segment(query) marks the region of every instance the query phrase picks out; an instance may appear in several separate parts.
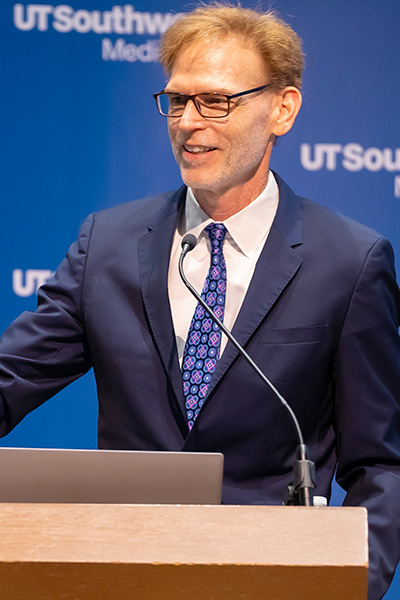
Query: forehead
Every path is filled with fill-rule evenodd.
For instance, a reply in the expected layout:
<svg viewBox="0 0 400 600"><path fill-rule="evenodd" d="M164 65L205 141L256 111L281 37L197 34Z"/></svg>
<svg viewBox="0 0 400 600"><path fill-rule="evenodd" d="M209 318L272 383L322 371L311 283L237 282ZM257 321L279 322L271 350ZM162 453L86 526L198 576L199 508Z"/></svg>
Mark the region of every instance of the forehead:
<svg viewBox="0 0 400 600"><path fill-rule="evenodd" d="M268 74L266 66L259 51L240 39L233 38L220 40L208 39L192 43L183 47L178 54L173 66L167 88L186 93L194 93L204 91L224 91L231 92L262 85L268 81Z"/></svg>

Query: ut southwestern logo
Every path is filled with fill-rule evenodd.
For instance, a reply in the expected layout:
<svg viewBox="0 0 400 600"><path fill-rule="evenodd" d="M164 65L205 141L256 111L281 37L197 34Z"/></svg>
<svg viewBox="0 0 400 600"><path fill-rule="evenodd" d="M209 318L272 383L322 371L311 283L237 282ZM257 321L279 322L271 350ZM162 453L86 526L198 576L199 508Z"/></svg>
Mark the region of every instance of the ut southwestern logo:
<svg viewBox="0 0 400 600"><path fill-rule="evenodd" d="M35 30L46 32L51 28L57 32L63 34L74 32L82 34L93 33L97 34L140 35L160 36L183 13L140 12L135 10L133 6L129 4L122 6L115 5L109 10L89 10L83 9L75 10L68 5L29 4L25 5L19 3L14 5L13 16L14 25L18 29L25 32ZM119 38L114 43L108 38L103 38L102 43L102 59L114 61L145 62L156 62L158 58L158 40L149 40L142 44L127 43L125 39Z"/></svg>
<svg viewBox="0 0 400 600"><path fill-rule="evenodd" d="M316 143L313 148L309 143L302 143L300 149L300 158L301 164L306 170L315 171L325 168L330 171L336 171L339 163L347 171L357 172L365 169L371 172L385 171L393 173L400 170L400 148L383 148L371 147L366 149L361 145L357 143L349 143L345 145L334 143ZM400 199L400 175L396 175L394 181L394 195Z"/></svg>
<svg viewBox="0 0 400 600"><path fill-rule="evenodd" d="M23 297L28 297L36 293L39 287L43 284L53 275L53 271L40 269L29 269L24 272L20 269L14 269L12 275L12 285L14 293L18 296Z"/></svg>

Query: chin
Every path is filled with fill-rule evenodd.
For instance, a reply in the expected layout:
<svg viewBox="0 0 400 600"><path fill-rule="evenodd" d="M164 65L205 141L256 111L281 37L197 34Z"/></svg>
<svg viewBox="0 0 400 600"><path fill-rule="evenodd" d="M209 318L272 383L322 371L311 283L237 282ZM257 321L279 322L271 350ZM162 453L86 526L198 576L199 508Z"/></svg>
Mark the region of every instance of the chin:
<svg viewBox="0 0 400 600"><path fill-rule="evenodd" d="M181 177L186 186L199 190L212 191L217 191L220 186L220 182L213 179L211 175L205 174L196 174L192 172L184 170L181 170Z"/></svg>

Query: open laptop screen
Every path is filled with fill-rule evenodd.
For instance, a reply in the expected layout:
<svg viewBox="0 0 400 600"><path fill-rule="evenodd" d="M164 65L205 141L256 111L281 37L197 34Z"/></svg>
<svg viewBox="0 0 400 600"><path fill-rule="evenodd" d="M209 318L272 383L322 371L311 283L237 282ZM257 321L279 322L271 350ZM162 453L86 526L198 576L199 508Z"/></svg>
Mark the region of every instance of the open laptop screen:
<svg viewBox="0 0 400 600"><path fill-rule="evenodd" d="M53 449L0 448L0 502L81 503L199 504L221 504L223 455L216 453L195 453L140 451Z"/></svg>

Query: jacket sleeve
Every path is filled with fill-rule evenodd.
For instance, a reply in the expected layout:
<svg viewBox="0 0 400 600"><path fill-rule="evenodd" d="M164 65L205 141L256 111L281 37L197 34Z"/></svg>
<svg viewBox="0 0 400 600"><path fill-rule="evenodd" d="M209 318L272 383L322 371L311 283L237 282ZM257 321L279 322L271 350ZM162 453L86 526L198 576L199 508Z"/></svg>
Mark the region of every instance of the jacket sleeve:
<svg viewBox="0 0 400 600"><path fill-rule="evenodd" d="M82 290L84 279L87 253L94 217L90 215L81 228L78 241L71 246L66 256L51 279L38 290L38 305L35 312L25 312L13 322L0 339L0 436L4 436L24 418L24 416L90 369L91 363L87 345L85 340L82 305Z"/></svg>
<svg viewBox="0 0 400 600"><path fill-rule="evenodd" d="M344 505L363 506L368 509L370 566L369 571L368 600L380 600L389 586L400 556L400 341L398 332L400 308L399 292L395 279L392 248L386 240L379 239L370 250L362 268L350 302L337 349L335 364L337 443L338 462L337 481L347 492Z"/></svg>

